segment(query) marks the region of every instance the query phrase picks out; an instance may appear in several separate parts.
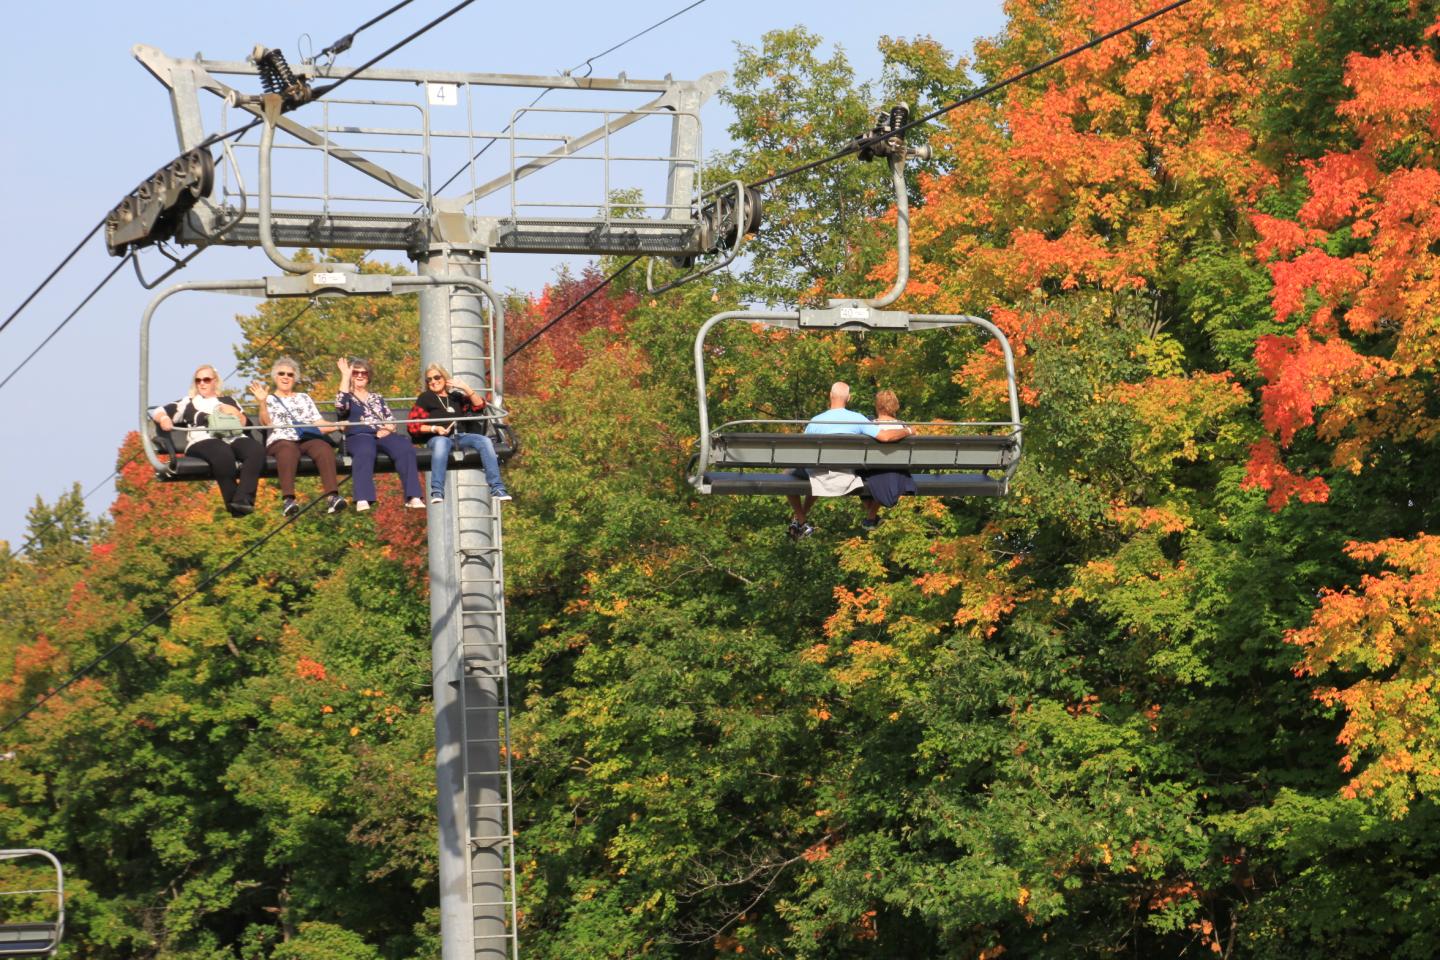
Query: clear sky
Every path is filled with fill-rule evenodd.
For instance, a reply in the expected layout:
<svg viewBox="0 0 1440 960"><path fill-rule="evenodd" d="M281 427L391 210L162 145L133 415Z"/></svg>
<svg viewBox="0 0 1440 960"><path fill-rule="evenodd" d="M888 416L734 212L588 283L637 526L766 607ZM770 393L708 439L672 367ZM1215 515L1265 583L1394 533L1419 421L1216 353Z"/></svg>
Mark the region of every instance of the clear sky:
<svg viewBox="0 0 1440 960"><path fill-rule="evenodd" d="M302 51L318 50L392 4L392 0L338 4L290 0L254 0L239 4L83 1L69 4L20 4L9 15L12 41L0 65L6 133L0 143L0 180L8 228L0 232L0 319L8 314L115 204L178 151L167 93L131 56L131 46L141 42L176 57L242 60L257 42L282 49L294 64ZM113 470L119 441L136 425L139 320L149 297L128 266L0 391L0 538L15 548L24 542L25 514L39 496L50 502L78 481L87 492ZM802 24L844 50L861 79L879 78L878 37L930 35L956 53L968 53L975 38L996 34L1004 23L1000 0L915 0L893 5L843 0L710 0L594 63L595 76L694 78L733 66L736 43L756 45L764 32ZM640 0L603 4L561 0L500 4L481 0L382 63L399 68L555 75L688 5L689 0ZM191 369L211 361L225 374L234 368L235 312L253 310L242 301L217 298L209 304L174 299L156 320L152 397L179 395ZM99 235L0 336L0 381L7 377L114 266ZM450 7L453 0L420 0L362 34L337 64L356 66ZM167 282L263 276L279 272L258 249L212 248ZM538 291L562 262L554 257L512 254L495 257L490 274L496 287ZM725 148L726 109L714 99L704 114L706 152ZM106 511L114 493L106 484L87 501L91 514ZM149 277L158 274L162 260L151 250L142 259Z"/></svg>

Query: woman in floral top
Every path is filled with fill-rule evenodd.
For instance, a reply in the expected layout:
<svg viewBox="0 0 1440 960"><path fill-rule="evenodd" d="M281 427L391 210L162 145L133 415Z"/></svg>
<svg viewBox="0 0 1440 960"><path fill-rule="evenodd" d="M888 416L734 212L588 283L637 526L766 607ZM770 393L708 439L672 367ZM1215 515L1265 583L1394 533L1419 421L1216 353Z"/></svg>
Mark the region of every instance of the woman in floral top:
<svg viewBox="0 0 1440 960"><path fill-rule="evenodd" d="M347 502L339 495L334 449L323 435L341 428L324 420L313 400L307 393L295 391L299 374L298 365L291 357L281 357L272 366L271 376L275 384L273 392L258 380L248 388L259 405L259 421L269 428L266 450L274 459L283 497L282 513L287 517L297 516L302 510L296 498L295 480L302 453L310 456L321 478L328 512L334 514L345 508Z"/></svg>
<svg viewBox="0 0 1440 960"><path fill-rule="evenodd" d="M367 511L376 497L374 468L377 449L383 449L395 464L406 499L405 507L425 509L414 446L394 431L394 414L380 395L369 392L373 371L367 361L340 358L337 362L341 377L336 400L336 409L340 418L349 422L347 429L347 445L352 458L352 474L356 511Z"/></svg>

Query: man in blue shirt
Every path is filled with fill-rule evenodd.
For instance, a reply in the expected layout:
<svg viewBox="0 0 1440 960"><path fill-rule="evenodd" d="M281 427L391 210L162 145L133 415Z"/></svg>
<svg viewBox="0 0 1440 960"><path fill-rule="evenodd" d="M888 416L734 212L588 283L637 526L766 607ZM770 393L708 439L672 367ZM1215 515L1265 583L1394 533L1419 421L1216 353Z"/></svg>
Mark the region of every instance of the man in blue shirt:
<svg viewBox="0 0 1440 960"><path fill-rule="evenodd" d="M812 418L805 427L804 433L825 435L852 434L870 436L882 442L892 442L910 435L910 430L905 427L883 429L863 414L847 409L850 393L848 384L836 381L830 388L828 409ZM815 528L808 521L808 514L818 496L838 496L852 492L863 483L852 471L812 471L796 470L796 475L807 477L811 483L812 493L805 496L787 495L793 514L787 533L793 539L799 540L812 534Z"/></svg>

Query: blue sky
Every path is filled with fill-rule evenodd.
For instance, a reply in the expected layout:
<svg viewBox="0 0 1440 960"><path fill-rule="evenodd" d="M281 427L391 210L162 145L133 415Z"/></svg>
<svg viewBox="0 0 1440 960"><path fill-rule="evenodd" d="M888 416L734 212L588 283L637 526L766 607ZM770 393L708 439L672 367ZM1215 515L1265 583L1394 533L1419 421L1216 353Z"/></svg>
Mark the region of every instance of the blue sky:
<svg viewBox="0 0 1440 960"><path fill-rule="evenodd" d="M255 0L242 4L176 4L145 0L59 4L23 4L11 11L11 48L0 64L6 134L0 144L0 175L9 227L0 233L0 317L7 316L97 221L138 183L178 151L167 93L131 56L131 46L141 42L178 57L242 60L256 43L282 49L293 63L301 50L319 49L392 4L390 0L336 5L293 0ZM112 472L119 442L136 424L139 320L149 297L128 266L0 392L5 413L0 416L0 539L17 548L24 540L25 514L39 496L50 502L78 481L86 491ZM879 77L878 37L930 35L958 54L969 51L975 38L997 34L1004 21L999 0L957 3L920 0L895 5L825 0L710 0L594 63L595 76L696 78L710 71L731 69L737 43L755 45L766 31L802 24L844 50L861 79ZM687 5L689 0L599 4L562 1L502 5L481 0L383 62L384 67L556 75ZM154 392L179 394L190 369L209 361L226 373L234 367L235 313L254 309L241 299L173 300L156 320ZM98 236L0 336L0 379L7 377L114 265ZM355 66L450 7L452 0L420 0L360 35L338 64ZM279 272L258 249L215 247L169 281L257 277ZM490 274L497 287L536 291L554 275L562 260L534 254L496 256ZM706 152L724 148L728 112L714 99L704 114ZM92 514L107 510L114 491L107 484L87 501ZM149 276L159 271L153 250L143 258Z"/></svg>

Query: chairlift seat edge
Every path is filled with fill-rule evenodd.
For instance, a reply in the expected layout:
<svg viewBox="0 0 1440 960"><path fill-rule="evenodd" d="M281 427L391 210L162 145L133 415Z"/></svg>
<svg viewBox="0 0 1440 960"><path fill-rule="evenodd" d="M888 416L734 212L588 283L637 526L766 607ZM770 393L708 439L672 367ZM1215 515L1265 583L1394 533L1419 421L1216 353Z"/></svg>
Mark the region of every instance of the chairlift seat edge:
<svg viewBox="0 0 1440 960"><path fill-rule="evenodd" d="M807 467L846 469L966 470L977 471L1008 469L1019 457L1019 431L1000 434L962 435L919 435L886 444L865 435L746 432L715 433L710 436L711 464L717 467L786 468Z"/></svg>
<svg viewBox="0 0 1440 960"><path fill-rule="evenodd" d="M166 469L156 471L157 478L163 481L213 480L209 464L198 458L180 454L168 462ZM478 453L472 450L452 447L448 469L482 469L482 462ZM501 425L499 429L500 440L494 444L498 460L503 463L509 460L519 449L509 425ZM343 434L338 432L328 436L341 438L336 451L337 474L348 475L352 472L353 460L346 450ZM152 435L160 452L165 455L171 445L165 442L167 434L173 443L177 435L152 424ZM387 453L381 448L377 450L375 473L395 473L395 466ZM312 458L302 453L297 466L297 476L316 476L319 472ZM415 445L415 451L419 470L429 472L432 454L428 445ZM277 476L276 459L267 453L261 477L272 478ZM325 419L335 423L333 413L325 411Z"/></svg>
<svg viewBox="0 0 1440 960"><path fill-rule="evenodd" d="M33 923L12 923L0 924L0 957L11 956L47 956L53 953L59 942L59 925L51 922L37 922Z"/></svg>
<svg viewBox="0 0 1440 960"><path fill-rule="evenodd" d="M788 473L711 471L703 474L701 485L714 495L808 495L811 491L809 480ZM1008 478L971 473L927 474L912 474L919 496L944 497L970 496L987 497L1005 496L1008 491Z"/></svg>

